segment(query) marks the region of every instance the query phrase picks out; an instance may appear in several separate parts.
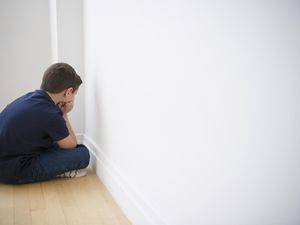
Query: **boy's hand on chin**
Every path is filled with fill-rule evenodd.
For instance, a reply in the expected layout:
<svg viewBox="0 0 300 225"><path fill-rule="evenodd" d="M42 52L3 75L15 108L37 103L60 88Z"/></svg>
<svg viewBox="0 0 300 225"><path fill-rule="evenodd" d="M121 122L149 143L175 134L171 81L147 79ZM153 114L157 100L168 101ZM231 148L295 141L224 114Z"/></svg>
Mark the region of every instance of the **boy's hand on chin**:
<svg viewBox="0 0 300 225"><path fill-rule="evenodd" d="M73 101L68 101L70 102L59 102L57 105L62 111L64 115L65 115L70 112L73 108L74 104Z"/></svg>
<svg viewBox="0 0 300 225"><path fill-rule="evenodd" d="M64 107L65 103L63 102L58 102L56 105L61 109Z"/></svg>

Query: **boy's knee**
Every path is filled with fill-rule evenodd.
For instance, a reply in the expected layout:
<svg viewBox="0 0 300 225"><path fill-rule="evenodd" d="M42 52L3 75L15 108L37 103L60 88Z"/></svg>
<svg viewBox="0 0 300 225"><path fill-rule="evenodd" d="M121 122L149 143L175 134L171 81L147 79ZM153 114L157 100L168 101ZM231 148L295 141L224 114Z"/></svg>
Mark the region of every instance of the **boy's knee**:
<svg viewBox="0 0 300 225"><path fill-rule="evenodd" d="M81 152L80 153L80 158L85 167L87 167L89 163L90 159L90 154L88 149L85 145L81 144L77 146L77 151Z"/></svg>

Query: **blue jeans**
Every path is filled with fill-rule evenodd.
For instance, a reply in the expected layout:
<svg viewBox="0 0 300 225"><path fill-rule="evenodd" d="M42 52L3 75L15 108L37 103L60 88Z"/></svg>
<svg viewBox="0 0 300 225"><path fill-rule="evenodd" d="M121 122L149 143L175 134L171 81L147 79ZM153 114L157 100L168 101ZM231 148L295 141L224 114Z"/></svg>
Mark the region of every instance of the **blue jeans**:
<svg viewBox="0 0 300 225"><path fill-rule="evenodd" d="M76 148L70 149L61 149L57 147L46 151L37 156L32 162L31 167L31 173L17 181L18 184L29 183L48 180L57 176L58 175L71 170L82 169L88 167L90 157L89 152L86 146L79 144Z"/></svg>

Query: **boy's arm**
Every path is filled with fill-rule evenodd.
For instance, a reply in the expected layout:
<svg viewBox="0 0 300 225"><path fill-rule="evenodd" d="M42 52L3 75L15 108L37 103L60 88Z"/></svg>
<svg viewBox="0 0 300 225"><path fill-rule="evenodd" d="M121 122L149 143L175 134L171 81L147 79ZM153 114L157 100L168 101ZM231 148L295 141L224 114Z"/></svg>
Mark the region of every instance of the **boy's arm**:
<svg viewBox="0 0 300 225"><path fill-rule="evenodd" d="M73 139L76 143L77 146L77 139L75 134L73 130L67 114L63 116L66 122L66 125L68 129L69 133L69 134Z"/></svg>
<svg viewBox="0 0 300 225"><path fill-rule="evenodd" d="M67 149L70 148L75 148L77 145L77 139L73 130L67 114L67 113L71 111L73 107L73 102L68 102L70 103L66 103L63 105L59 105L63 112L63 117L65 120L67 128L69 132L69 136L61 140L57 141L58 146L61 148Z"/></svg>

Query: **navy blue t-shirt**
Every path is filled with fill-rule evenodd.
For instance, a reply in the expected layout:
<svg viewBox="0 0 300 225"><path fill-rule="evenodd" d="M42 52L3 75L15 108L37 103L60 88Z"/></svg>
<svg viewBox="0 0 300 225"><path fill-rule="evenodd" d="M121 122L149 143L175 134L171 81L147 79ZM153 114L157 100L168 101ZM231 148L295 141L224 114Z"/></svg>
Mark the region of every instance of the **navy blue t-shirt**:
<svg viewBox="0 0 300 225"><path fill-rule="evenodd" d="M0 114L0 182L7 182L14 181L20 178L24 175L30 172L30 166L35 157L42 152L53 147L56 141L58 141L68 136L69 134L61 109L57 106L46 92L41 90L36 90L25 95L17 99L7 106Z"/></svg>

